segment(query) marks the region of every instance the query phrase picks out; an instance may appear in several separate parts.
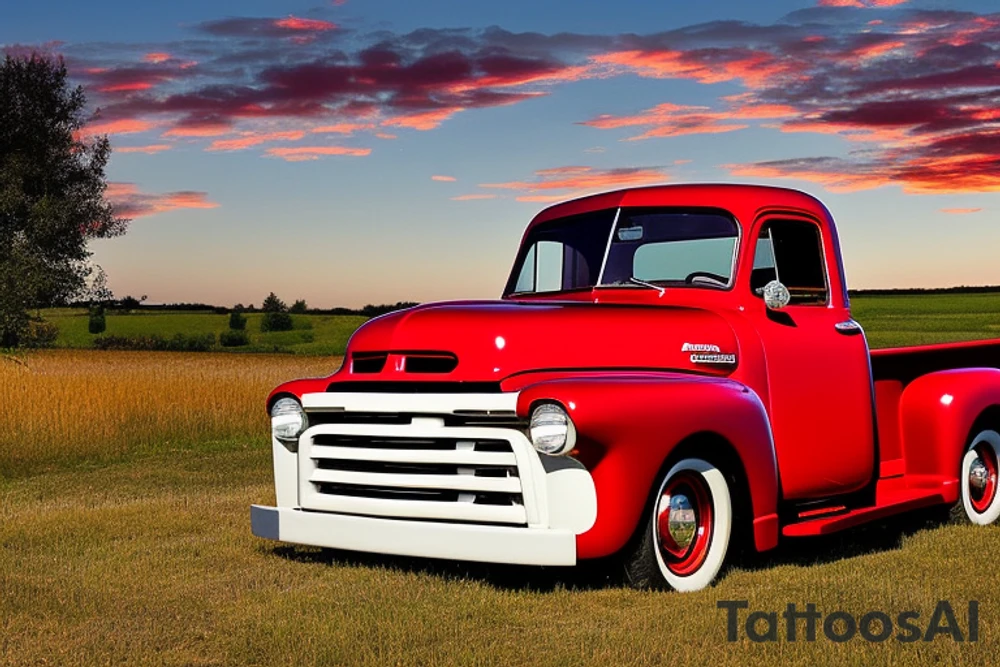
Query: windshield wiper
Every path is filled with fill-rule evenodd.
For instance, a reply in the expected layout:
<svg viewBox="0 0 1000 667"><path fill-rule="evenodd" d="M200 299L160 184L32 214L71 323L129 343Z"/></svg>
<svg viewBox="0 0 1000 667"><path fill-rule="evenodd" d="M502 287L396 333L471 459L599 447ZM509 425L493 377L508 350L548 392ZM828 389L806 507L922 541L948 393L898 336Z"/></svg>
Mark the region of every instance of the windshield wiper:
<svg viewBox="0 0 1000 667"><path fill-rule="evenodd" d="M665 288L663 287L649 282L643 281L634 277L630 277L628 280L629 283L657 290L661 296L665 293Z"/></svg>

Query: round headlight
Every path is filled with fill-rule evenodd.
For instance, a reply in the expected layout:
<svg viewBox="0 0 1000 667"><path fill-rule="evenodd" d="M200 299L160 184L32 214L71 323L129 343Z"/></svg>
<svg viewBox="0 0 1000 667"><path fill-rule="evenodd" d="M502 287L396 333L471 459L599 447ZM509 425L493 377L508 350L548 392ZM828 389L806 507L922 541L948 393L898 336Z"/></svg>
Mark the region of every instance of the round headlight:
<svg viewBox="0 0 1000 667"><path fill-rule="evenodd" d="M575 444L576 434L574 425L568 414L561 406L551 403L545 403L535 408L530 416L529 434L532 444L539 452L550 455L562 455L572 450Z"/></svg>
<svg viewBox="0 0 1000 667"><path fill-rule="evenodd" d="M289 443L296 442L301 434L308 428L308 418L300 403L292 398L282 398L275 402L271 409L272 435L280 441Z"/></svg>

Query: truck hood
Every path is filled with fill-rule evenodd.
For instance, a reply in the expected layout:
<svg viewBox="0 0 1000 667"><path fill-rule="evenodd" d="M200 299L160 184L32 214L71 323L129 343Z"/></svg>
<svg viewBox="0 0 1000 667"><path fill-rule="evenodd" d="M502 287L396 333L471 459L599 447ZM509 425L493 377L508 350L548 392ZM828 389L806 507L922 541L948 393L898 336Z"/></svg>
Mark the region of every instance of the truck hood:
<svg viewBox="0 0 1000 667"><path fill-rule="evenodd" d="M572 302L531 303L498 301L467 301L430 304L376 318L359 329L351 339L345 364L334 380L449 381L497 382L523 372L604 369L675 370L728 376L736 367L737 343L733 330L722 316L705 310L668 306L644 307Z"/></svg>

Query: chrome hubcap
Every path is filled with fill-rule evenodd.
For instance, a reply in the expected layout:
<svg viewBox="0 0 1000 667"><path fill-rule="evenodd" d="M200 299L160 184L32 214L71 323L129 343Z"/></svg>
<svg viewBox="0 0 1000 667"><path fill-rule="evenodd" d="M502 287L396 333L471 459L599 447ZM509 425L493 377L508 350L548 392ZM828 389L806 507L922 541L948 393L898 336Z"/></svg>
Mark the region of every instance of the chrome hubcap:
<svg viewBox="0 0 1000 667"><path fill-rule="evenodd" d="M978 456L971 463L969 475L969 483L971 488L981 492L986 488L989 480L989 471L987 467Z"/></svg>
<svg viewBox="0 0 1000 667"><path fill-rule="evenodd" d="M696 538L697 522L694 510L688 497L682 494L675 494L670 499L668 525L668 531L671 538L678 547L685 548Z"/></svg>

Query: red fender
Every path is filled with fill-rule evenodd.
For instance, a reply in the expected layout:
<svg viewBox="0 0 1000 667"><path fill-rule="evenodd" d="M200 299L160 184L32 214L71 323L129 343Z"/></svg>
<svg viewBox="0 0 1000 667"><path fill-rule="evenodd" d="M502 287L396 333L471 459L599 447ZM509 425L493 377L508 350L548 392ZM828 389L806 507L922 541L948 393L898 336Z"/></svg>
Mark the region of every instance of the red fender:
<svg viewBox="0 0 1000 667"><path fill-rule="evenodd" d="M582 462L588 466L595 483L597 495L597 520L591 529L577 537L578 558L592 558L610 555L623 547L636 529L663 463L679 443L696 434L713 433L727 440L742 461L749 485L756 547L761 551L776 547L778 536L777 506L779 487L775 452L766 412L758 396L746 386L730 380L667 373L661 374L576 377L543 381L525 386L519 395L517 413L527 419L534 404L553 400L566 407L576 427L578 448Z"/></svg>
<svg viewBox="0 0 1000 667"><path fill-rule="evenodd" d="M1000 370L991 368L969 368L940 371L921 376L906 386L900 399L899 418L906 475L933 475L957 479L961 459L972 427L977 419L988 407L1000 405Z"/></svg>
<svg viewBox="0 0 1000 667"><path fill-rule="evenodd" d="M303 394L312 393L318 393L326 391L331 381L330 377L324 378L306 378L283 383L271 391L266 401L265 405L269 416L271 407L276 400L280 397L289 396L294 397L301 402Z"/></svg>

